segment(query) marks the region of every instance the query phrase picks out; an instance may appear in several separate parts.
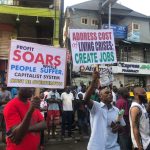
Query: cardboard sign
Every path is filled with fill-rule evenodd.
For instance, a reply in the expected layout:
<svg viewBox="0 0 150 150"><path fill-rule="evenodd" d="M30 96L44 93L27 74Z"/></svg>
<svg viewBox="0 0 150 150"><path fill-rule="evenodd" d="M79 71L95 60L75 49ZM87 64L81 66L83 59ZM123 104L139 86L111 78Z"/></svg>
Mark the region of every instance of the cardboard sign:
<svg viewBox="0 0 150 150"><path fill-rule="evenodd" d="M108 64L115 63L117 62L116 57L116 53L114 39L113 30L111 29L96 30L78 29L70 29L70 35L72 54L73 60L73 64L77 66L83 65L96 64Z"/></svg>
<svg viewBox="0 0 150 150"><path fill-rule="evenodd" d="M61 48L56 48L44 45L15 40L11 40L11 46L9 58L8 73L8 77L7 86L12 87L28 87L49 88L60 88L58 89L64 88L65 84L66 68L66 50Z"/></svg>
<svg viewBox="0 0 150 150"><path fill-rule="evenodd" d="M114 80L114 77L112 71L112 67L111 66L107 67L106 65L106 68L102 69L100 72L100 83L101 87L110 85L110 83L111 85Z"/></svg>

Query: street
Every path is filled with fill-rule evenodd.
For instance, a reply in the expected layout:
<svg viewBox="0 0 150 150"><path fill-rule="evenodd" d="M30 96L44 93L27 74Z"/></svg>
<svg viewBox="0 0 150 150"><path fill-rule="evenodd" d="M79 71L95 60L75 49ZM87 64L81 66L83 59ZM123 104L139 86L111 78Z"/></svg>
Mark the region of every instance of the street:
<svg viewBox="0 0 150 150"><path fill-rule="evenodd" d="M87 141L88 140L76 143L72 141L64 143L64 142L57 144L47 144L47 145L45 150L58 150L59 149L64 150L68 149L66 150L86 150L87 145Z"/></svg>
<svg viewBox="0 0 150 150"><path fill-rule="evenodd" d="M45 150L57 150L61 149L62 150L67 150L65 149L70 150L86 150L88 140L84 140L84 141L77 142L77 143L73 141L66 141L68 142L64 141L66 142L51 143L48 142L45 147ZM0 144L0 150L5 150L5 145L1 143Z"/></svg>
<svg viewBox="0 0 150 150"><path fill-rule="evenodd" d="M45 143L45 150L57 150L59 149L64 150L68 149L66 150L86 150L87 144L89 139L86 137L85 137L80 141L79 142L79 137L77 137L74 139L65 138L62 142L57 136L57 139L52 139L48 140L47 138L47 134L46 136ZM5 150L5 147L6 145L2 143L1 138L1 131L0 133L0 150Z"/></svg>

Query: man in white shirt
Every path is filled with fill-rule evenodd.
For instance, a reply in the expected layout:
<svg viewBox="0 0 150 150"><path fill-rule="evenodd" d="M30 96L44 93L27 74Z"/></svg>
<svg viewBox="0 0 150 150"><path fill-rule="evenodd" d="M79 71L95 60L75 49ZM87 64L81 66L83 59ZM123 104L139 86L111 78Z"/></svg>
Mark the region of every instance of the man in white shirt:
<svg viewBox="0 0 150 150"><path fill-rule="evenodd" d="M125 123L122 116L118 118L119 109L114 106L111 104L112 100L112 92L107 88L101 89L99 97L100 95L101 102L99 103L91 100L90 98L93 92L93 91L98 84L99 80L99 73L95 71L94 71L93 75L93 79L86 93L85 97L85 101L88 106L90 110L90 114L91 132L91 136L88 145L88 150L120 150L120 147L118 143L117 144L118 135L118 131L121 131L123 127L124 125L125 127Z"/></svg>
<svg viewBox="0 0 150 150"><path fill-rule="evenodd" d="M145 89L140 87L138 87L134 89L134 100L131 105L130 110L129 116L131 131L131 136L133 145L135 149L136 150L150 150L150 125L149 120L148 113L144 105L146 102L147 104L147 98Z"/></svg>
<svg viewBox="0 0 150 150"><path fill-rule="evenodd" d="M71 128L73 117L73 102L74 98L73 94L72 94L69 86L67 86L65 90L66 91L62 93L61 96L62 104L63 108L62 117L62 137L65 136L65 126L67 122L68 124L68 129L67 127L68 131L68 136L71 137Z"/></svg>

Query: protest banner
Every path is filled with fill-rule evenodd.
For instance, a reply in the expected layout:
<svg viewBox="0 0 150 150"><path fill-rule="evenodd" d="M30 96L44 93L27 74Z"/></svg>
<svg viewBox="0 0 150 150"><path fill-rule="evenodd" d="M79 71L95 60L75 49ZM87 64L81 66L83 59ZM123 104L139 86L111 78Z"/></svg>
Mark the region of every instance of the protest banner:
<svg viewBox="0 0 150 150"><path fill-rule="evenodd" d="M117 62L116 57L116 53L114 39L113 30L111 29L96 30L80 29L70 29L70 35L72 54L73 60L73 64L77 66L83 65L96 64L110 64L115 63Z"/></svg>
<svg viewBox="0 0 150 150"><path fill-rule="evenodd" d="M63 89L65 85L66 67L66 50L61 48L57 48L44 45L43 45L32 43L16 40L12 40L11 43L8 68L8 75L7 86L12 87L27 87L48 88L52 88Z"/></svg>
<svg viewBox="0 0 150 150"><path fill-rule="evenodd" d="M101 87L111 85L114 80L113 72L112 71L112 67L111 65L107 65L107 66L103 64L104 65L97 65L96 68L97 66L97 71L101 72L100 73L100 81ZM92 74L93 70L94 72L95 65L82 65L80 66L73 66L73 71L76 72L80 72L82 74L86 73L87 75L87 73Z"/></svg>

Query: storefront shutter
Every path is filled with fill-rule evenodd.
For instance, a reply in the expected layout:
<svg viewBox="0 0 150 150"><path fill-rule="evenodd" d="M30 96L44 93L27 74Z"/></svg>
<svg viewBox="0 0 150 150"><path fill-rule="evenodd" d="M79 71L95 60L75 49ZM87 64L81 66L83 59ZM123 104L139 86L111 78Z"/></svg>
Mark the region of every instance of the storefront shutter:
<svg viewBox="0 0 150 150"><path fill-rule="evenodd" d="M128 57L129 57L128 61L131 62L144 62L143 49L142 48L140 49L137 47L133 47L129 53Z"/></svg>

